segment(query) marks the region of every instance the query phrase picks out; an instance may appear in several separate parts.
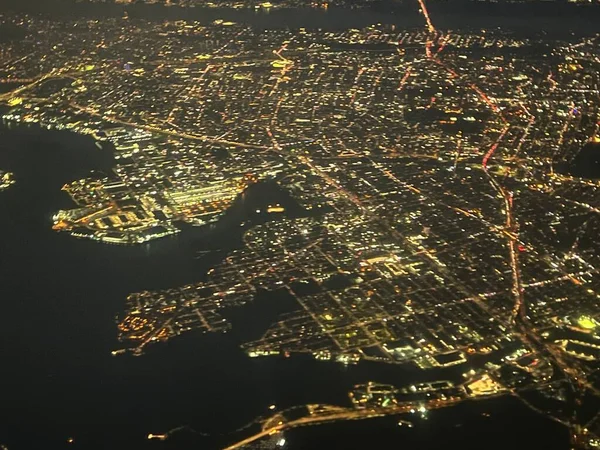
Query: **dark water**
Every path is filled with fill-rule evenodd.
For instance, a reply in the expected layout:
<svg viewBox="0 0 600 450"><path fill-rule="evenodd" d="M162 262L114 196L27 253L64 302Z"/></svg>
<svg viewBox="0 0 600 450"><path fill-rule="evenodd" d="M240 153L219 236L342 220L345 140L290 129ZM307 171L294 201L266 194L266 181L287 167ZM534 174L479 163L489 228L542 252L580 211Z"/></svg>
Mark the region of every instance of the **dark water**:
<svg viewBox="0 0 600 450"><path fill-rule="evenodd" d="M71 205L67 195L59 190L65 182L88 175L91 170L108 171L113 163L110 152L98 150L91 139L68 133L21 127L11 129L0 128L0 167L14 172L18 183L0 195L0 317L2 405L0 409L0 443L11 449L73 449L216 448L221 434L234 430L266 411L271 403L284 407L312 402L347 404L347 392L354 384L372 379L403 385L419 380L452 377L449 371L421 373L415 369L364 364L348 369L306 357L249 359L237 347L247 333L254 335L268 323L253 318L265 315L280 294L266 294L244 315L234 315L235 332L224 335L188 335L152 349L143 357L112 357L109 352L117 347L115 317L122 312L125 295L135 290L163 288L199 280L224 252L211 253L200 259L193 258L199 248L218 248L224 250L239 245L241 221L264 221L250 212L276 199L285 204L291 200L268 184L245 196L213 231L189 230L179 236L138 247L108 246L56 233L50 229L52 212ZM289 434L296 448L332 448L318 445L320 441L329 442L341 427L351 427L344 449L363 439L379 439L381 449L387 437L412 440L402 434L386 435L387 425L335 425L331 434L312 431ZM551 447L565 431L511 402L499 407L488 428L500 434L516 410L532 424L542 420L555 435L539 435ZM165 443L144 440L149 432L161 433L185 424L198 431L211 433L211 438L201 438L197 433ZM424 448L437 448L444 443L445 432L419 435L428 443ZM452 430L454 439L468 444L472 432L466 424L462 430ZM463 418L450 414L447 427ZM66 438L75 437L75 444L67 445Z"/></svg>
<svg viewBox="0 0 600 450"><path fill-rule="evenodd" d="M0 5L4 4L5 11L45 15L54 18L66 18L87 17L92 18L121 17L126 10L130 18L161 21L168 20L193 20L208 24L217 19L229 20L261 28L319 28L329 30L366 27L375 24L394 24L402 28L424 27L424 20L418 9L418 1L406 0L401 3L384 0L368 9L353 9L334 7L325 10L318 8L276 9L270 10L215 8L184 8L176 6L165 7L159 4L143 4L119 5L112 2L102 3L90 3L71 0L1 0ZM427 1L431 19L438 29L469 29L476 30L499 28L529 35L543 33L563 37L596 33L600 10L598 5L577 5L560 2L537 1L525 2L482 2L462 0L442 1Z"/></svg>
<svg viewBox="0 0 600 450"><path fill-rule="evenodd" d="M573 176L591 179L600 179L600 144L596 144L588 143L579 152L568 167L566 167L566 171Z"/></svg>
<svg viewBox="0 0 600 450"><path fill-rule="evenodd" d="M339 423L325 426L294 430L285 434L290 443L289 450L299 450L317 448L325 448L351 450L400 448L419 449L460 449L464 450L497 449L568 449L568 434L566 429L557 428L540 416L532 417L531 412L515 398L505 398L462 404L450 409L433 411L428 412L425 418L409 414L400 417L413 423L413 428L398 425L398 417L385 418L366 421ZM510 410L510 417L506 414Z"/></svg>

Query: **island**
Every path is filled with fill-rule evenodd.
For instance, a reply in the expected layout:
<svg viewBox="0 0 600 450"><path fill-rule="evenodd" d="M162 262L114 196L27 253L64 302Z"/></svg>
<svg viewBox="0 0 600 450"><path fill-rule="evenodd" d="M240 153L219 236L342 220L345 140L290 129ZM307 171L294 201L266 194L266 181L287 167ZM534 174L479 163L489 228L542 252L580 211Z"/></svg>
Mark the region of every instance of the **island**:
<svg viewBox="0 0 600 450"><path fill-rule="evenodd" d="M7 189L11 186L16 182L14 176L11 172L8 172L0 170L0 191Z"/></svg>

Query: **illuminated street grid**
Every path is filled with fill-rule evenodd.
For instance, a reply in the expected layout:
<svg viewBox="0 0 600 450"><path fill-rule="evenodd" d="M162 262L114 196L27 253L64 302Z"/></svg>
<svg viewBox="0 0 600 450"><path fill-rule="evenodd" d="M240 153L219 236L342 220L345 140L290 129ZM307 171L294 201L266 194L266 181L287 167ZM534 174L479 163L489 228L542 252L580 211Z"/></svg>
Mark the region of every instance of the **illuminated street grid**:
<svg viewBox="0 0 600 450"><path fill-rule="evenodd" d="M309 212L308 217L271 221L246 231L243 248L232 252L199 283L163 291L131 293L118 326L123 347L140 355L151 342L167 340L188 331L223 332L231 328L226 311L252 301L259 288L291 295L297 307L268 327L261 338L243 345L249 356L305 354L349 364L365 359L389 363L415 362L421 368L448 367L487 357L486 368L467 373L463 384L420 386L411 393L427 392L426 409L452 404L458 400L568 382L577 395L598 394L599 320L599 181L568 176L567 168L585 144L598 142L599 47L597 38L559 42L487 31L479 35L436 31L427 15L427 30L401 31L382 26L344 32L257 30L220 21L208 26L184 22L149 24L127 20L83 21L59 24L25 18L15 20L31 37L10 44L1 52L0 81L26 83L1 98L12 107L4 118L89 134L114 144L118 164L106 179L81 179L64 186L78 207L55 214L55 229L105 242L138 243L178 232L177 221L201 224L213 221L252 183L272 178ZM383 410L399 413L415 409L415 399L405 403L403 387L358 386L352 394L356 409L327 411L304 422L285 425L262 424L264 435L313 421L376 416ZM556 417L573 427L574 437L592 443L599 421Z"/></svg>

